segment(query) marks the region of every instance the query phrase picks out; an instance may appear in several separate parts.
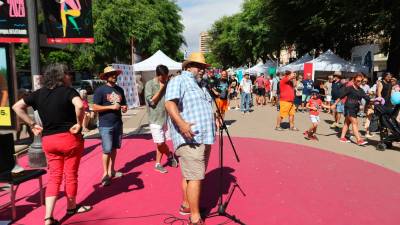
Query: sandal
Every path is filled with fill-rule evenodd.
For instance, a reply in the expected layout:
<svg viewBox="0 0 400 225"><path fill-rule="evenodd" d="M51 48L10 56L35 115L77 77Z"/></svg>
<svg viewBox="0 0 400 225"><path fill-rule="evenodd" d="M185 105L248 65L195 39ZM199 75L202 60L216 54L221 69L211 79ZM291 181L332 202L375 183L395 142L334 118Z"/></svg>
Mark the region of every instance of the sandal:
<svg viewBox="0 0 400 225"><path fill-rule="evenodd" d="M50 225L58 225L59 223L59 221L54 219L53 217L49 217L44 219L45 222L49 220L50 220L51 224L50 222Z"/></svg>
<svg viewBox="0 0 400 225"><path fill-rule="evenodd" d="M79 205L75 205L77 206L73 209L67 209L67 213L66 214L70 216L75 215L73 214L85 213L91 210L92 208L92 206L87 206Z"/></svg>
<svg viewBox="0 0 400 225"><path fill-rule="evenodd" d="M107 174L106 176L102 178L101 183L102 186L109 186L111 184L111 180L109 176Z"/></svg>
<svg viewBox="0 0 400 225"><path fill-rule="evenodd" d="M123 173L121 172L115 172L111 174L111 178L118 178L123 176Z"/></svg>
<svg viewBox="0 0 400 225"><path fill-rule="evenodd" d="M290 128L291 131L299 131L299 129L295 127Z"/></svg>

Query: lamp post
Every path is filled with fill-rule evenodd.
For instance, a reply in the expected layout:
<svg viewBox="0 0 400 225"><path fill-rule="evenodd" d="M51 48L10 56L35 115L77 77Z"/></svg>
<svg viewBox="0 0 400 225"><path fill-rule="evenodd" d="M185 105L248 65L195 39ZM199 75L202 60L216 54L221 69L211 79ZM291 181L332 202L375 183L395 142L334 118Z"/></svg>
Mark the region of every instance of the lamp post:
<svg viewBox="0 0 400 225"><path fill-rule="evenodd" d="M34 91L40 88L40 81L41 77L40 72L40 65L39 40L37 26L38 26L37 17L37 9L36 0L30 0L26 1L28 24L29 41L30 57L31 67L32 83L32 87L33 91ZM34 135L34 140L28 150L29 165L33 168L44 167L46 166L46 159L44 153L42 149L41 136ZM35 121L39 124L41 124L39 116L36 110L34 113L35 117Z"/></svg>

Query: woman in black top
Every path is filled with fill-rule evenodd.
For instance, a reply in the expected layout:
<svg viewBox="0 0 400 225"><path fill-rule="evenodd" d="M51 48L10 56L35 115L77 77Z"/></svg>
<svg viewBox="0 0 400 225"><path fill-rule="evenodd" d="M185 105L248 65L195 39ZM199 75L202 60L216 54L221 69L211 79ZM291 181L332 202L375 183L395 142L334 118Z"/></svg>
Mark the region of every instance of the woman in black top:
<svg viewBox="0 0 400 225"><path fill-rule="evenodd" d="M352 129L357 141L357 145L364 145L368 143L362 139L359 131L359 127L357 117L357 115L360 109L360 103L362 99L365 99L367 105L369 103L370 99L363 90L360 86L362 81L364 78L363 74L360 73L355 75L355 76L349 85L345 87L338 99L332 107L333 109L336 105L342 99L346 98L344 109L345 122L342 131L340 141L343 142L351 142L345 137L351 123Z"/></svg>
<svg viewBox="0 0 400 225"><path fill-rule="evenodd" d="M81 133L82 123L84 113L82 100L76 90L70 87L71 79L66 65L60 64L54 64L48 66L43 77L44 87L23 98L16 103L13 108L17 115L29 125L35 135L42 135L42 146L47 158L49 174L48 182L46 190L46 201L45 224L58 224L58 221L53 218L53 212L59 191L63 176L65 176L65 191L67 198L67 214L71 215L77 213L86 212L92 207L76 205L77 181L79 164L84 145ZM37 124L27 113L27 108L30 106L38 112L42 125Z"/></svg>

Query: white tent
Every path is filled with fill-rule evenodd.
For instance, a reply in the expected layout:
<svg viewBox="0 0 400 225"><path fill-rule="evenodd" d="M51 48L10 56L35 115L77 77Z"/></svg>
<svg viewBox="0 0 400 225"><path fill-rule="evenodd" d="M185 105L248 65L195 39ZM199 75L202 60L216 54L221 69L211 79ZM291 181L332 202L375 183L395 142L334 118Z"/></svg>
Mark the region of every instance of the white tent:
<svg viewBox="0 0 400 225"><path fill-rule="evenodd" d="M314 71L333 71L352 72L361 72L368 73L368 67L353 64L343 59L336 55L330 50L329 50L322 54L318 57L308 62L309 63L313 63L313 67ZM304 70L304 63L300 66L300 70Z"/></svg>
<svg viewBox="0 0 400 225"><path fill-rule="evenodd" d="M263 73L266 74L268 73L268 69L271 67L276 67L276 62L272 61L273 60L269 60L264 64L261 62L260 62L254 66L246 70L245 72L247 72L251 75L255 75Z"/></svg>
<svg viewBox="0 0 400 225"><path fill-rule="evenodd" d="M304 63L312 60L312 56L310 56L307 52L306 54L302 56L302 57L295 61L291 63L281 67L279 67L278 71L281 72L283 72L287 70L294 71L298 71L302 70L302 67Z"/></svg>
<svg viewBox="0 0 400 225"><path fill-rule="evenodd" d="M175 61L166 55L160 50L157 51L157 52L147 59L141 62L137 63L133 65L134 67L135 72L140 72L142 75L142 79L143 83L145 83L149 80L153 78L155 75L155 70L158 65L162 64L168 67L170 73L175 73L178 71L182 70L182 63L178 62Z"/></svg>

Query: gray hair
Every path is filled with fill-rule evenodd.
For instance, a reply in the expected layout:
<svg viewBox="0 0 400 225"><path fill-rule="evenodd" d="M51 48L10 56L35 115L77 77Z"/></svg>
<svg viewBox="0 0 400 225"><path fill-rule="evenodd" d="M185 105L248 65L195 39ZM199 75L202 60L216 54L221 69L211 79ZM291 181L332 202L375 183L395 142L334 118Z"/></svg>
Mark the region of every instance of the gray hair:
<svg viewBox="0 0 400 225"><path fill-rule="evenodd" d="M43 82L43 86L48 88L50 89L64 85L64 76L69 73L68 67L67 65L60 63L55 63L47 66L44 73Z"/></svg>

